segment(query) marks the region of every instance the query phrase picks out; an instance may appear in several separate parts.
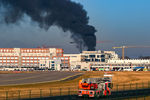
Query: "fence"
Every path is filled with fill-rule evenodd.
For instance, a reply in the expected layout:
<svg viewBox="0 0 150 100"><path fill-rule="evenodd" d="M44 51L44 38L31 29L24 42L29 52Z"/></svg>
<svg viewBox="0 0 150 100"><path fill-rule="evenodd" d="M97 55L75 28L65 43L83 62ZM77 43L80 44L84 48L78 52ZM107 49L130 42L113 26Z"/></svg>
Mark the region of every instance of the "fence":
<svg viewBox="0 0 150 100"><path fill-rule="evenodd" d="M24 99L39 98L48 97L57 96L72 95L77 95L78 91L78 86L71 86L73 87L63 88L64 87L60 88L52 88L40 89L36 89L20 90L22 89L18 90L14 90L13 92L13 90L5 91L0 91L0 100L17 100ZM113 87L112 91L116 91L117 92L121 91L136 90L148 88L150 88L150 81L145 83L144 82L142 83L136 83L132 84L134 83L126 84L114 84Z"/></svg>

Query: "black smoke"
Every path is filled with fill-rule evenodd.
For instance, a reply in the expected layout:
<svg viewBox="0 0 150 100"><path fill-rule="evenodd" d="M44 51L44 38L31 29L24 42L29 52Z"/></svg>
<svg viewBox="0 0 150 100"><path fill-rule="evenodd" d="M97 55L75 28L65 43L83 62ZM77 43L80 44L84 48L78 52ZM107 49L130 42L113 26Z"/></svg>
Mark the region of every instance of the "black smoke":
<svg viewBox="0 0 150 100"><path fill-rule="evenodd" d="M72 34L72 36L71 36L78 45L79 45L80 42L77 40L82 40L84 44L84 46L88 48L88 50L95 50L96 42L96 38L95 33L96 31L94 27L89 25L88 24L89 16L88 18L87 13L83 8L83 6L70 0L0 0L0 5L4 7L6 9L6 13L3 15L0 16L4 16L5 22L8 24L12 24L17 22L21 20L25 14L31 17L32 21L37 22L41 28L43 28L47 30L51 27L49 26L55 25L63 29L64 33L66 31L70 31Z"/></svg>

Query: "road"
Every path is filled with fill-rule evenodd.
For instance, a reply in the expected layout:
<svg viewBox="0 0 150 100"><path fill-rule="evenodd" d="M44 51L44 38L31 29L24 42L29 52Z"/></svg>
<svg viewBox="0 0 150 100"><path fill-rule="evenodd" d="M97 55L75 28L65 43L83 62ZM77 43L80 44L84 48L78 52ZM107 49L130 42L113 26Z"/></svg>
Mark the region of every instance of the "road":
<svg viewBox="0 0 150 100"><path fill-rule="evenodd" d="M40 72L26 73L14 73L4 74L0 74L0 86L9 85L14 85L27 84L38 83L47 82L54 81L66 78L66 77L71 76L78 74L80 73L76 72L64 72L50 71L46 72L38 71Z"/></svg>

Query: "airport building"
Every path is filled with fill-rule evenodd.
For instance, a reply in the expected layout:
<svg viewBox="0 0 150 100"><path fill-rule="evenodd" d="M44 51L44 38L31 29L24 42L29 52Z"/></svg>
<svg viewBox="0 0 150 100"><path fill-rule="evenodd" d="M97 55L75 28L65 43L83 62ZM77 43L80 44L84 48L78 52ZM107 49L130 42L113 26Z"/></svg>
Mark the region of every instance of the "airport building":
<svg viewBox="0 0 150 100"><path fill-rule="evenodd" d="M123 60L118 57L118 53L117 55L114 51L83 51L82 53L76 54L64 54L62 48L0 48L0 68L4 68L4 67L9 69L10 68L39 68L43 69L60 70L106 70L119 69L128 68L130 69L134 67L138 67L140 66L145 67L148 69L150 69L150 61L148 58L147 60L141 59L127 59Z"/></svg>
<svg viewBox="0 0 150 100"><path fill-rule="evenodd" d="M69 65L70 65L68 60L70 59L68 57L64 57L63 54L63 49L61 48L0 48L0 66L8 66L13 67L11 66L16 67L14 66L19 67L39 67L40 60L45 60L58 59L62 59L61 66L63 67L67 67L65 66L69 67Z"/></svg>
<svg viewBox="0 0 150 100"><path fill-rule="evenodd" d="M70 68L73 69L86 69L90 70L91 65L99 63L107 63L108 61L108 60L112 59L110 60L115 60L119 59L117 54L113 51L102 51L98 50L100 51L83 51L82 53L78 54L64 54L64 56L68 56L70 59Z"/></svg>
<svg viewBox="0 0 150 100"><path fill-rule="evenodd" d="M100 51L83 51L82 53L78 54L64 54L65 56L69 56L70 58L70 66L71 70L83 70L81 69L86 70L106 70L104 71L113 70L118 70L125 69L130 71L130 69L133 69L135 67L143 67L149 69L150 69L150 59L127 59L123 60L118 57L118 53L117 55L114 51L102 51L98 50Z"/></svg>

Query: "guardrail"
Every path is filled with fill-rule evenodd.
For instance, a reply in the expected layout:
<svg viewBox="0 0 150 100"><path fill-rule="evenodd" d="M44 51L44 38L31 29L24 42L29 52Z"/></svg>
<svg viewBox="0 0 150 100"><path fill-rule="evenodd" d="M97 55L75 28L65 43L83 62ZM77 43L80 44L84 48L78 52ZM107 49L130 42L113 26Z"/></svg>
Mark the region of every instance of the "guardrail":
<svg viewBox="0 0 150 100"><path fill-rule="evenodd" d="M77 95L78 91L78 85L74 86L65 88L62 86L62 88L48 88L48 86L45 90L45 88L37 89L30 89L24 90L20 89L16 90L0 91L0 100L19 100L24 99L39 98L51 97L58 96L73 95ZM150 89L150 81L147 82L139 83L122 84L114 84L113 87L112 92L128 91L133 90L149 89Z"/></svg>

